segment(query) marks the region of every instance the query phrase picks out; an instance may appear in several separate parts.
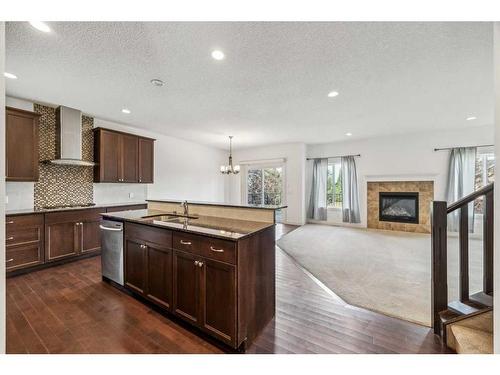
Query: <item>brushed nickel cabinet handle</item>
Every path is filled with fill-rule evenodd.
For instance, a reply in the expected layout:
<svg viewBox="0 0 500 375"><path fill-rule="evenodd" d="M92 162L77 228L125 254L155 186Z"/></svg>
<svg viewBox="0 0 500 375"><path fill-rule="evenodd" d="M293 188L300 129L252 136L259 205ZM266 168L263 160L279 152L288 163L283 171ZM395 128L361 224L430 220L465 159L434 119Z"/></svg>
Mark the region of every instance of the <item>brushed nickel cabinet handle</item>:
<svg viewBox="0 0 500 375"><path fill-rule="evenodd" d="M14 221L7 221L6 224L14 224Z"/></svg>
<svg viewBox="0 0 500 375"><path fill-rule="evenodd" d="M142 245L141 243L140 248L145 249L147 248L147 246L143 244Z"/></svg>
<svg viewBox="0 0 500 375"><path fill-rule="evenodd" d="M203 267L204 263L205 262L200 262L202 261L198 262L198 267L201 267L199 268Z"/></svg>
<svg viewBox="0 0 500 375"><path fill-rule="evenodd" d="M7 263L14 261L14 258L13 258L6 260L6 264Z"/></svg>
<svg viewBox="0 0 500 375"><path fill-rule="evenodd" d="M14 240L14 237L10 236L12 237L8 237L7 240L9 240L7 241Z"/></svg>
<svg viewBox="0 0 500 375"><path fill-rule="evenodd" d="M199 265L199 261L194 261L194 265L197 266Z"/></svg>
<svg viewBox="0 0 500 375"><path fill-rule="evenodd" d="M180 243L184 245L191 245L193 244L189 241L180 240Z"/></svg>
<svg viewBox="0 0 500 375"><path fill-rule="evenodd" d="M222 249L218 249L211 246L210 245L210 249L211 251L221 253L225 251Z"/></svg>

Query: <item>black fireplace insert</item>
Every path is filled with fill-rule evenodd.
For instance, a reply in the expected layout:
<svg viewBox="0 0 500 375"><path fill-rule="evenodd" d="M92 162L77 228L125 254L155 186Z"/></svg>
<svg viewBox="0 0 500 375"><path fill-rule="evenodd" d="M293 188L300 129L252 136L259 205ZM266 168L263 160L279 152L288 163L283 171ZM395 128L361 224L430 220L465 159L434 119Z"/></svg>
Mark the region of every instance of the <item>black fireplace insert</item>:
<svg viewBox="0 0 500 375"><path fill-rule="evenodd" d="M419 205L418 192L379 192L379 221L410 223L419 224Z"/></svg>

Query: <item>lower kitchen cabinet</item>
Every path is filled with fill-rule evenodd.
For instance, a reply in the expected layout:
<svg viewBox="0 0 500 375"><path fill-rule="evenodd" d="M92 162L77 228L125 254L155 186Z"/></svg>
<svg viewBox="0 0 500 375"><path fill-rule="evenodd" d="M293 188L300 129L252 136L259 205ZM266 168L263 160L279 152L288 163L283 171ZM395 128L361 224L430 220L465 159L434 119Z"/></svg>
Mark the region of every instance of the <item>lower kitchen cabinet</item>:
<svg viewBox="0 0 500 375"><path fill-rule="evenodd" d="M126 287L202 331L233 348L239 348L252 342L273 317L275 309L275 232L273 226L237 241L232 241L198 234L188 233L172 228L166 229L125 221L124 233L125 239L124 274Z"/></svg>
<svg viewBox="0 0 500 375"><path fill-rule="evenodd" d="M124 274L125 285L136 292L143 294L145 290L146 278L146 246L142 243L135 239L126 238L125 242L124 255L125 255Z"/></svg>
<svg viewBox="0 0 500 375"><path fill-rule="evenodd" d="M200 320L200 289L199 276L198 257L190 253L174 250L173 265L173 312L182 318L194 324L198 325Z"/></svg>
<svg viewBox="0 0 500 375"><path fill-rule="evenodd" d="M147 246L146 260L147 278L146 297L167 309L170 309L172 298L172 249L164 248L149 243Z"/></svg>
<svg viewBox="0 0 500 375"><path fill-rule="evenodd" d="M104 213L104 209L93 209L45 213L45 260L48 262L68 258L99 251L101 247L100 232L99 225L101 218L100 213Z"/></svg>
<svg viewBox="0 0 500 375"><path fill-rule="evenodd" d="M6 271L11 271L41 264L44 262L43 240L44 236L43 224L44 222L43 215L37 214L32 215L14 216L6 216Z"/></svg>
<svg viewBox="0 0 500 375"><path fill-rule="evenodd" d="M201 324L204 330L231 345L235 341L236 321L236 277L235 266L220 262L207 259L202 259L200 268L201 302L202 313L201 316Z"/></svg>

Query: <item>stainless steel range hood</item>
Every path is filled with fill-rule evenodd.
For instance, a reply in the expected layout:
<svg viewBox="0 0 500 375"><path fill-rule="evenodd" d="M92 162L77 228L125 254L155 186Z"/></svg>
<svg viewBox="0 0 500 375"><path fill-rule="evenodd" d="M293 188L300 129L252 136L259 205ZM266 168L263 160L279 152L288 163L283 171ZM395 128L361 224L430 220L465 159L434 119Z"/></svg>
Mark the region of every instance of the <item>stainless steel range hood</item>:
<svg viewBox="0 0 500 375"><path fill-rule="evenodd" d="M72 108L61 106L56 109L56 152L55 159L48 161L53 164L80 166L94 166L94 162L82 160L82 115L81 111Z"/></svg>

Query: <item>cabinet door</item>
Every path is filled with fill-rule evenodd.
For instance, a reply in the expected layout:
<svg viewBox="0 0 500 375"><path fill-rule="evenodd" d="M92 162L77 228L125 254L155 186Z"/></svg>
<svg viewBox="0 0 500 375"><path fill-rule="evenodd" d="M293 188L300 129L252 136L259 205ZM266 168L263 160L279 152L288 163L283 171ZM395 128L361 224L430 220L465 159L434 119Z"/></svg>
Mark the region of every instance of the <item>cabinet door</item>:
<svg viewBox="0 0 500 375"><path fill-rule="evenodd" d="M154 141L150 139L139 138L139 158L138 162L139 168L139 183L153 183L154 177Z"/></svg>
<svg viewBox="0 0 500 375"><path fill-rule="evenodd" d="M7 108L6 113L6 181L38 181L39 175L39 169L38 118L37 114L25 111Z"/></svg>
<svg viewBox="0 0 500 375"><path fill-rule="evenodd" d="M149 244L147 248L147 279L146 296L153 301L165 308L170 309L172 296L172 250L157 247Z"/></svg>
<svg viewBox="0 0 500 375"><path fill-rule="evenodd" d="M100 138L101 145L99 165L101 177L99 182L118 182L121 177L120 163L121 153L121 138L120 134L103 130L100 135L101 139Z"/></svg>
<svg viewBox="0 0 500 375"><path fill-rule="evenodd" d="M132 239L126 239L125 244L125 270L124 275L125 281L125 285L137 292L144 294L146 278L146 245L136 242Z"/></svg>
<svg viewBox="0 0 500 375"><path fill-rule="evenodd" d="M182 318L198 326L199 318L200 305L199 292L199 267L195 265L196 257L191 254L174 250L173 255L173 312Z"/></svg>
<svg viewBox="0 0 500 375"><path fill-rule="evenodd" d="M138 137L132 135L128 135L120 134L121 142L121 175L120 182L138 182Z"/></svg>
<svg viewBox="0 0 500 375"><path fill-rule="evenodd" d="M101 220L95 220L91 221L83 221L80 229L81 239L81 253L87 253L95 251L99 251L101 248L101 235L99 227Z"/></svg>
<svg viewBox="0 0 500 375"><path fill-rule="evenodd" d="M46 260L49 261L78 255L80 249L81 233L80 234L81 227L78 222L63 222L61 223L54 223L46 225L45 230L45 244Z"/></svg>
<svg viewBox="0 0 500 375"><path fill-rule="evenodd" d="M235 267L231 265L224 263L203 258L201 270L201 297L203 309L201 322L201 326L210 334L230 344L235 343L236 321L236 286Z"/></svg>

